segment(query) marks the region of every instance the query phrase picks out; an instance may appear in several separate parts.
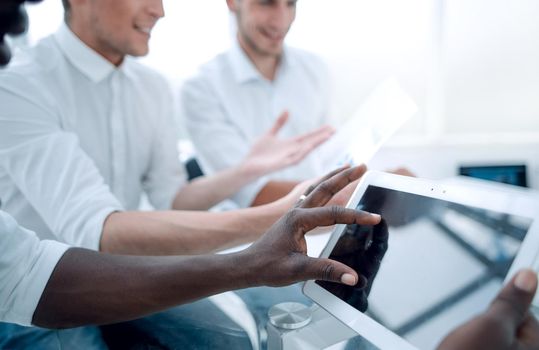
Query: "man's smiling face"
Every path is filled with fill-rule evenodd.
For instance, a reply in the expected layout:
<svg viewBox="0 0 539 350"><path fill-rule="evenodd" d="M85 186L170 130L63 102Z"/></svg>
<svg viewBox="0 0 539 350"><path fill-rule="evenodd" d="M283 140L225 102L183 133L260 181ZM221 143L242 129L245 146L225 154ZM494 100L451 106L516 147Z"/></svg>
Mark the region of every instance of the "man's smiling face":
<svg viewBox="0 0 539 350"><path fill-rule="evenodd" d="M238 27L238 34L241 42L259 55L266 56L280 56L283 50L284 40L296 16L296 6L297 0L228 0L229 9L236 14Z"/></svg>
<svg viewBox="0 0 539 350"><path fill-rule="evenodd" d="M160 18L164 16L162 0L76 0L72 2L73 12L72 21L81 21L84 33L83 40L96 51L113 63L121 62L125 55L138 56L145 56L149 50L149 41L152 29ZM76 29L78 23L71 23Z"/></svg>

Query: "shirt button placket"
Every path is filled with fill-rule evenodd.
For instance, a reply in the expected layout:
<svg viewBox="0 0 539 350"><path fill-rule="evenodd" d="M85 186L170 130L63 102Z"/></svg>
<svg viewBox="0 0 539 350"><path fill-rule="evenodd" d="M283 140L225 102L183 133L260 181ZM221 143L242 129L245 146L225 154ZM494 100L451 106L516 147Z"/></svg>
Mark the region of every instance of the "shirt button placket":
<svg viewBox="0 0 539 350"><path fill-rule="evenodd" d="M119 198L123 203L125 199L124 186L125 180L125 164L126 160L125 147L125 128L124 113L122 103L122 98L121 81L122 77L120 71L115 71L112 77L112 100L111 121L112 138L111 142L112 146L112 170L113 168L112 190Z"/></svg>

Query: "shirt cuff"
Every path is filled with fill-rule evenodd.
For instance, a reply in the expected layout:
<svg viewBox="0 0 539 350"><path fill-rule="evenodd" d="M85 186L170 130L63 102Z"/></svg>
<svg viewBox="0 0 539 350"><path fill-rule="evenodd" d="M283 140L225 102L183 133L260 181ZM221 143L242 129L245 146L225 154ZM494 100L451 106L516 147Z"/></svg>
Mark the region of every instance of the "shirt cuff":
<svg viewBox="0 0 539 350"><path fill-rule="evenodd" d="M31 326L33 315L43 292L58 262L69 247L68 245L54 241L40 241L38 248L39 252L28 267L26 274L17 287L17 291L15 296L2 317L2 319L25 326Z"/></svg>
<svg viewBox="0 0 539 350"><path fill-rule="evenodd" d="M107 219L112 213L124 211L123 207L119 206L114 206L106 207L99 211L86 223L86 227L91 228L91 232L94 234L84 235L80 235L81 241L76 246L97 251L101 250L100 249L100 244L102 235L104 231L104 226Z"/></svg>

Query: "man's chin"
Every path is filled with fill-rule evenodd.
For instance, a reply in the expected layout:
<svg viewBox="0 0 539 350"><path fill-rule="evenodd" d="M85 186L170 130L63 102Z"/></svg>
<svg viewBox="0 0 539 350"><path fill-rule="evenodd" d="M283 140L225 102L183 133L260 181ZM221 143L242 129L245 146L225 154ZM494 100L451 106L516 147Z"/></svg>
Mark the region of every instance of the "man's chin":
<svg viewBox="0 0 539 350"><path fill-rule="evenodd" d="M262 51L264 55L277 58L281 56L283 52L283 46L282 44L280 45L276 45L271 47L267 47L263 50L260 51Z"/></svg>
<svg viewBox="0 0 539 350"><path fill-rule="evenodd" d="M144 47L146 48L137 48L130 50L131 52L127 53L130 55L128 56L137 57L143 57L148 55L149 53L149 47Z"/></svg>

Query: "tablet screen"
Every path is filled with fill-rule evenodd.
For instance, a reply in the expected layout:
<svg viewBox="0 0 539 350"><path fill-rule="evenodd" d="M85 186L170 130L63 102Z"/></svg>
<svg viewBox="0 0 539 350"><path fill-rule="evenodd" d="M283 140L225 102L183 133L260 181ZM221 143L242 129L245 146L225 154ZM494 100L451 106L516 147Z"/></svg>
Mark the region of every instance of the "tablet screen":
<svg viewBox="0 0 539 350"><path fill-rule="evenodd" d="M328 282L316 281L316 283L421 349L434 349L449 331L485 309L499 289L532 223L532 219L480 209L446 201L369 185L357 208L358 209L381 214L385 222L370 229L351 224L344 230L329 257L344 262L368 278L359 283L364 288L356 288Z"/></svg>

